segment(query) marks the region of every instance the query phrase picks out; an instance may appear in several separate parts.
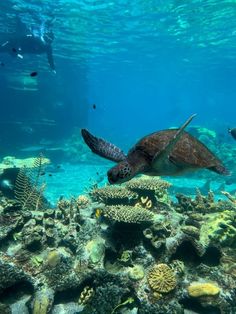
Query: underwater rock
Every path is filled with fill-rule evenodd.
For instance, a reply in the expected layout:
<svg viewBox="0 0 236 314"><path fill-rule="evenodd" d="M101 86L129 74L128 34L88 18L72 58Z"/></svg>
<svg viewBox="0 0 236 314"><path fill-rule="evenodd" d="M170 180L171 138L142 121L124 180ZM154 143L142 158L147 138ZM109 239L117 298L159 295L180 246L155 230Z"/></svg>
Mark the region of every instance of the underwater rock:
<svg viewBox="0 0 236 314"><path fill-rule="evenodd" d="M128 274L129 278L132 280L137 281L143 279L145 275L144 269L142 265L136 265L138 264L134 265L132 266L134 267L129 267Z"/></svg>
<svg viewBox="0 0 236 314"><path fill-rule="evenodd" d="M0 256L0 291L4 289L12 286L17 283L25 281L31 283L33 283L33 278L23 271L20 267L16 266L13 259L12 258L2 254Z"/></svg>
<svg viewBox="0 0 236 314"><path fill-rule="evenodd" d="M9 305L1 303L0 304L0 313L3 314L12 314L12 311ZM15 312L14 314L16 314Z"/></svg>
<svg viewBox="0 0 236 314"><path fill-rule="evenodd" d="M190 284L187 289L189 296L196 298L204 296L216 296L220 293L220 289L216 284L204 282L194 282Z"/></svg>
<svg viewBox="0 0 236 314"><path fill-rule="evenodd" d="M11 314L28 314L30 313L29 308L27 305L29 302L31 298L31 296L29 295L25 295L27 296L23 296L20 300L18 300L10 306L11 310ZM2 313L1 311L0 313Z"/></svg>
<svg viewBox="0 0 236 314"><path fill-rule="evenodd" d="M36 292L35 295L33 302L33 309L32 313L35 314L45 314L49 313L52 307L53 302L54 298L54 292L52 289L44 287L43 289Z"/></svg>
<svg viewBox="0 0 236 314"><path fill-rule="evenodd" d="M90 261L91 262L94 264L102 263L104 258L105 250L105 240L101 238L97 238L90 241L89 241L85 247L87 253Z"/></svg>
<svg viewBox="0 0 236 314"><path fill-rule="evenodd" d="M84 307L84 306L78 304L73 302L68 302L70 303L62 304L58 304L54 306L52 310L52 314L70 314L81 313L83 311Z"/></svg>

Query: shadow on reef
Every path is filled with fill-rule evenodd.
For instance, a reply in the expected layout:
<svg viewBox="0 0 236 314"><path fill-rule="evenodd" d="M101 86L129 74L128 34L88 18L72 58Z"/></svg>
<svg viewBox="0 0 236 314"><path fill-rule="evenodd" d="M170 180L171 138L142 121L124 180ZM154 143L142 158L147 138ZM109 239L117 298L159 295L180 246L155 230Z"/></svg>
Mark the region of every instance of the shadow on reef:
<svg viewBox="0 0 236 314"><path fill-rule="evenodd" d="M203 307L198 300L195 300L186 298L180 301L180 304L183 305L184 309L187 310L191 311L192 313L207 314L221 314L221 312L219 308L213 306L209 306Z"/></svg>
<svg viewBox="0 0 236 314"><path fill-rule="evenodd" d="M189 242L185 241L178 247L176 251L171 257L172 260L180 260L184 262L184 264L189 264L193 266L197 266L201 264L202 263L209 266L219 266L222 255L219 249L215 247L208 247L203 255L201 256L198 255L196 250L193 245Z"/></svg>
<svg viewBox="0 0 236 314"><path fill-rule="evenodd" d="M91 314L182 314L185 309L199 314L204 313L234 314L236 303L236 250L236 222L235 202L228 199L224 201L215 201L211 190L206 196L197 191L194 199L184 195L177 195L177 202L172 201L168 192L170 184L158 178L141 177L130 181L121 186L115 187L109 185L102 188L93 187L88 194L69 199L60 199L55 208L48 207L46 202L34 201L43 198L42 190L29 188L23 172L23 182L21 194L23 198L10 199L0 195L0 292L0 310L9 311L17 308L17 313L52 314L74 313ZM10 299L10 289L16 291ZM34 195L31 200L27 199L28 194ZM22 286L22 295L18 293ZM24 188L31 193L25 193Z"/></svg>

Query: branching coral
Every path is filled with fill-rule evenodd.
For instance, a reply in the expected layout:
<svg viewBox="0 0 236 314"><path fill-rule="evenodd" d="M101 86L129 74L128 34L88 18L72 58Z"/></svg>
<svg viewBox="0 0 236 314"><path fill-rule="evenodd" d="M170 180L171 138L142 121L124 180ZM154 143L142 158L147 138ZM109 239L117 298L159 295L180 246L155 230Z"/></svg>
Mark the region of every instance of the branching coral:
<svg viewBox="0 0 236 314"><path fill-rule="evenodd" d="M175 289L177 283L174 272L173 271L167 264L158 264L153 267L149 273L148 278L148 282L153 291L159 293L167 293Z"/></svg>
<svg viewBox="0 0 236 314"><path fill-rule="evenodd" d="M123 205L127 205L137 199L138 195L138 194L125 188L120 187L106 186L107 187L99 188L95 188L89 193L92 199L92 200L104 203L107 205L116 205L122 203Z"/></svg>
<svg viewBox="0 0 236 314"><path fill-rule="evenodd" d="M129 206L118 205L116 206L107 206L104 211L103 214L107 218L118 222L133 223L151 222L153 220L154 214L150 211L141 207Z"/></svg>
<svg viewBox="0 0 236 314"><path fill-rule="evenodd" d="M218 212L226 210L235 210L235 205L229 201L225 201L221 200L217 201L214 200L214 195L212 191L209 191L207 195L206 196L202 195L199 189L197 189L195 198L193 199L182 194L177 194L176 197L179 203L176 207L177 210L184 212L189 211L193 211L199 213L211 213Z"/></svg>

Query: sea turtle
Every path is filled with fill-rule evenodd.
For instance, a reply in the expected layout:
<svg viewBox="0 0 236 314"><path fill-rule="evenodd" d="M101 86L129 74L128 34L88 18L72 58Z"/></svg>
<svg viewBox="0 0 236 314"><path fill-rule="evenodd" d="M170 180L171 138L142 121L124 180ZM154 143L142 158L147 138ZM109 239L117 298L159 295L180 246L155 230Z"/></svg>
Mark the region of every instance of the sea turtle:
<svg viewBox="0 0 236 314"><path fill-rule="evenodd" d="M138 174L144 174L153 176L160 175L170 176L177 175L203 168L206 168L220 174L229 175L228 170L224 167L220 160L202 143L183 129L191 122L195 115L193 115L178 129L169 129L155 132L140 139L133 148L132 147L126 156L123 151L114 145L100 138L95 137L85 129L81 131L83 139L92 151L98 155L118 163L107 172L108 180L111 184L121 183L129 180Z"/></svg>

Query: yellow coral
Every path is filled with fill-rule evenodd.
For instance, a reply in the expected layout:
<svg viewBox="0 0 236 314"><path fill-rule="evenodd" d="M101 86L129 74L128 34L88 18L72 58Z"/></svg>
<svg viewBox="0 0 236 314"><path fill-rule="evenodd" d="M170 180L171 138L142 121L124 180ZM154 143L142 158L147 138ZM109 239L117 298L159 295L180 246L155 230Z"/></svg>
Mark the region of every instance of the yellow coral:
<svg viewBox="0 0 236 314"><path fill-rule="evenodd" d="M148 282L150 286L154 291L155 292L163 293L167 293L175 289L175 288L177 284L174 272L173 271L167 264L158 264L153 267L149 273L148 278Z"/></svg>
<svg viewBox="0 0 236 314"><path fill-rule="evenodd" d="M91 287L87 286L86 285L80 295L78 302L79 304L84 305L88 304L92 297L94 293L94 289Z"/></svg>
<svg viewBox="0 0 236 314"><path fill-rule="evenodd" d="M136 207L143 207L147 209L148 209L152 208L153 204L152 200L151 199L150 200L148 196L144 197L145 196L141 196L140 201L135 204Z"/></svg>
<svg viewBox="0 0 236 314"><path fill-rule="evenodd" d="M220 288L216 285L212 283L204 283L194 282L190 284L190 286L186 289L188 290L188 294L192 297L196 297L209 296L215 296L219 294L220 290Z"/></svg>

